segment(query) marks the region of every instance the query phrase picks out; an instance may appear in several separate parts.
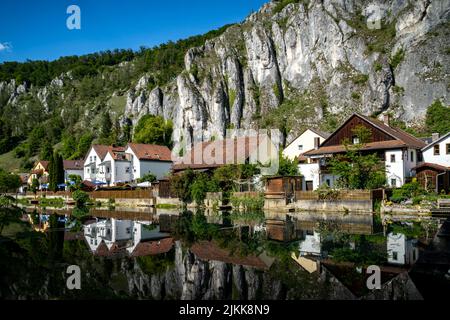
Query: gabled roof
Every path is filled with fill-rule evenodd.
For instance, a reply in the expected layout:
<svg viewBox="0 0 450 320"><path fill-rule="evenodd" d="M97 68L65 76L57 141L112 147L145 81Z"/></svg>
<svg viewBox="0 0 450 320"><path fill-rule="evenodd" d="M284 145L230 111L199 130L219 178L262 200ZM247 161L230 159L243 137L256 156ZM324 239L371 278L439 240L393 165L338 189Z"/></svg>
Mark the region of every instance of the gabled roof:
<svg viewBox="0 0 450 320"><path fill-rule="evenodd" d="M34 167L34 168L39 164L41 164L45 171L49 171L48 170L49 161L43 160L41 160L37 162L36 163Z"/></svg>
<svg viewBox="0 0 450 320"><path fill-rule="evenodd" d="M428 163L424 162L426 163L422 163L414 168L412 169L415 170L416 170L424 168L431 168L441 172L450 171L450 167L446 167L438 164L432 163Z"/></svg>
<svg viewBox="0 0 450 320"><path fill-rule="evenodd" d="M425 142L400 129L388 126L381 121L355 113L350 117L321 144L324 145L338 132L345 127L348 122L355 117L358 117L372 126L380 130L392 138L392 140L375 142L367 143L362 150L371 150L388 149L408 147L418 149L423 148L426 144ZM322 147L316 150L312 150L304 153L304 155L310 156L314 155L338 153L346 150L342 145L334 145Z"/></svg>
<svg viewBox="0 0 450 320"><path fill-rule="evenodd" d="M131 256L136 257L155 255L156 255L169 252L172 248L174 244L174 239L172 238L167 238L159 240L144 242L140 242L136 247L131 254Z"/></svg>
<svg viewBox="0 0 450 320"><path fill-rule="evenodd" d="M101 160L103 160L107 154L111 147L106 145L92 145L91 148L92 149L96 152L100 159Z"/></svg>
<svg viewBox="0 0 450 320"><path fill-rule="evenodd" d="M374 126L385 132L389 135L396 139L404 142L408 147L421 148L425 147L425 142L422 140L398 128L393 127L389 126L382 122L382 121L358 114L353 114L365 120Z"/></svg>
<svg viewBox="0 0 450 320"><path fill-rule="evenodd" d="M450 132L437 139L436 141L432 142L423 148L422 151L426 151L427 150L433 146L437 144L442 142L443 141L448 138L450 138Z"/></svg>
<svg viewBox="0 0 450 320"><path fill-rule="evenodd" d="M132 150L138 159L142 161L165 161L172 162L172 155L170 150L168 147L159 145L129 143L128 145Z"/></svg>
<svg viewBox="0 0 450 320"><path fill-rule="evenodd" d="M181 160L180 163L176 163L173 167L173 171L181 171L189 168L194 169L211 169L220 167L226 164L236 164L241 163L250 157L253 153L257 151L260 144L264 144L266 142L264 138L265 137L252 136L248 137L241 137L219 140L203 142L200 142L194 145ZM205 156L215 158L210 161L217 160L218 163L209 163L205 160ZM222 154L219 159L219 155L215 156L218 149ZM231 150L226 150L231 147L232 146ZM201 159L196 159L200 157L201 155Z"/></svg>
<svg viewBox="0 0 450 320"><path fill-rule="evenodd" d="M82 160L63 160L64 171L65 170L83 170L84 165L84 161Z"/></svg>
<svg viewBox="0 0 450 320"><path fill-rule="evenodd" d="M321 131L317 129L311 128L309 128L305 130L289 143L286 147L286 148L290 146L293 143L306 132L309 130L316 134L324 139L326 139L332 134L325 132Z"/></svg>

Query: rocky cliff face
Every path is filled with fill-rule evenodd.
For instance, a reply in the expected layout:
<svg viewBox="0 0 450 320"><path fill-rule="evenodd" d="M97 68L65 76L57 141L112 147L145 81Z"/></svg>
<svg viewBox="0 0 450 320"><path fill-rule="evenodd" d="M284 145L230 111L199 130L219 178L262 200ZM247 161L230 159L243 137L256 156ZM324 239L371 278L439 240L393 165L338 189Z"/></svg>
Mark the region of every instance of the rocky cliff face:
<svg viewBox="0 0 450 320"><path fill-rule="evenodd" d="M404 1L358 1L327 0L323 1L301 1L288 5L279 12L274 13L275 3L269 3L242 23L231 27L219 38L209 41L203 47L190 49L185 58L186 70L166 87L153 89L149 92L145 90L145 75L128 94L125 115L138 119L140 115L148 113L162 115L173 120L175 128L182 130L177 140L184 138L189 142L200 139L209 139L213 136L223 136L227 128L254 128L258 126L258 116L263 115L278 107L286 98L294 101L305 100L312 106L308 114L302 114L307 123L317 124L324 115L336 115L339 120L355 110L369 115L392 110L398 118L411 122L419 121L423 118L427 108L435 99L442 99L448 104L449 78L448 25L450 13L450 1ZM293 128L292 135L296 134L303 128Z"/></svg>
<svg viewBox="0 0 450 320"><path fill-rule="evenodd" d="M174 141L188 143L223 136L227 128L258 128L265 116L287 101L302 107L297 112L287 116L296 118L298 124L290 128L289 140L307 125L323 126L326 120L335 124L356 110L367 115L390 111L409 124L422 121L427 108L437 98L449 105L449 32L450 0L374 0L370 1L344 0L300 0L282 7L276 2L270 2L240 24L234 25L218 38L208 41L201 47L189 49L185 57L185 70L164 87L149 88L149 75L145 74L126 94L123 120L130 119L135 123L144 114L161 115L174 121ZM1 83L0 97L7 96L9 101L27 89L12 83ZM61 82L57 81L51 86L58 86ZM39 94L45 100L45 91Z"/></svg>

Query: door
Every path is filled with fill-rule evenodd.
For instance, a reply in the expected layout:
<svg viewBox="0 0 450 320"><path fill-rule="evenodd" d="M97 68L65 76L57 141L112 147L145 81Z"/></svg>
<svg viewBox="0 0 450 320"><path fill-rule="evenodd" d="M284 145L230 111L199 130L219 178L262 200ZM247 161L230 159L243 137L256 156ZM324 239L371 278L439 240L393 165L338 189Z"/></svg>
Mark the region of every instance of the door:
<svg viewBox="0 0 450 320"><path fill-rule="evenodd" d="M313 181L306 181L306 191L313 191Z"/></svg>

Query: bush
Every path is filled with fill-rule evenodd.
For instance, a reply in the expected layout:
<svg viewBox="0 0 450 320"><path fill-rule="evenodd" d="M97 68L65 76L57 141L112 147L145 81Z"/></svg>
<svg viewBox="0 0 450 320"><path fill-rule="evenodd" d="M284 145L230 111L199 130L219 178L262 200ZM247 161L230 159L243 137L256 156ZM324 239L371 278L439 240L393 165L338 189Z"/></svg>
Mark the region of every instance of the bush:
<svg viewBox="0 0 450 320"><path fill-rule="evenodd" d="M427 193L426 192L417 181L413 181L413 182L405 184L400 188L394 189L392 195L390 198L391 201L395 203L400 203L409 199L414 198L416 197L416 201L418 196L424 195Z"/></svg>
<svg viewBox="0 0 450 320"><path fill-rule="evenodd" d="M78 207L83 206L87 205L86 204L89 200L89 196L86 192L79 190L75 190L77 191L73 192L72 197L76 203L76 204Z"/></svg>

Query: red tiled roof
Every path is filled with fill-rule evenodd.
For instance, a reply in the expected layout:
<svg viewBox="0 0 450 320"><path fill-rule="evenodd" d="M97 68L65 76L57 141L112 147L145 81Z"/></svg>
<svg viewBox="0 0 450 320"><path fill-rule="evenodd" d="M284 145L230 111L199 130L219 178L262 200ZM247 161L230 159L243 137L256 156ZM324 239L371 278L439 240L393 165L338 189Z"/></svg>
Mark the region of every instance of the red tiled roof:
<svg viewBox="0 0 450 320"><path fill-rule="evenodd" d="M242 257L237 255L231 255L229 251L221 248L215 243L206 241L203 241L195 243L190 250L199 258L203 260L209 260L220 261L237 265L249 266L254 267L260 269L268 269L268 266L261 259L256 256L252 255L247 255Z"/></svg>
<svg viewBox="0 0 450 320"><path fill-rule="evenodd" d="M172 161L172 155L170 150L168 147L159 145L141 144L130 143L128 145L132 150L138 158L139 160L148 161Z"/></svg>
<svg viewBox="0 0 450 320"><path fill-rule="evenodd" d="M107 154L111 147L106 145L92 145L92 147L95 151L101 160L103 160Z"/></svg>
<svg viewBox="0 0 450 320"><path fill-rule="evenodd" d="M412 169L415 170L416 170L424 168L432 168L439 171L450 171L450 167L446 167L438 164L430 163L422 163L420 164L414 168Z"/></svg>
<svg viewBox="0 0 450 320"><path fill-rule="evenodd" d="M174 244L174 239L172 238L167 238L156 241L142 242L138 244L134 250L131 255L134 257L148 256L152 255L156 255L169 252L172 248Z"/></svg>
<svg viewBox="0 0 450 320"><path fill-rule="evenodd" d="M64 171L65 170L83 170L84 162L83 160L63 160Z"/></svg>
<svg viewBox="0 0 450 320"><path fill-rule="evenodd" d="M43 169L36 169L38 170L33 170L32 169L31 174L39 174L37 175L41 174L41 176L44 172Z"/></svg>
<svg viewBox="0 0 450 320"><path fill-rule="evenodd" d="M251 137L241 137L230 139L219 140L197 143L193 147L181 160L181 161L173 166L173 171L181 171L188 168L195 169L208 169L220 167L226 164L237 164L242 163L252 155L257 150L260 145L265 143L264 137L258 138L256 135ZM216 151L222 151L222 155L216 155ZM227 149L232 146L232 151L227 153ZM212 161L206 161L204 157L208 158ZM201 155L201 159L195 159L200 158Z"/></svg>

